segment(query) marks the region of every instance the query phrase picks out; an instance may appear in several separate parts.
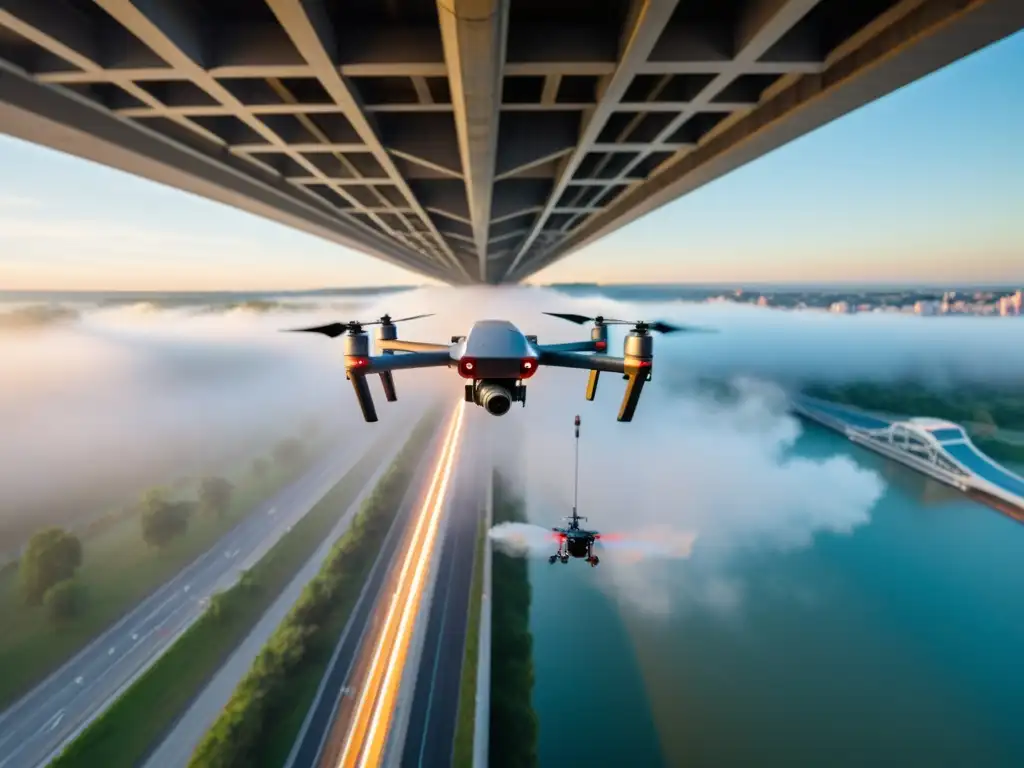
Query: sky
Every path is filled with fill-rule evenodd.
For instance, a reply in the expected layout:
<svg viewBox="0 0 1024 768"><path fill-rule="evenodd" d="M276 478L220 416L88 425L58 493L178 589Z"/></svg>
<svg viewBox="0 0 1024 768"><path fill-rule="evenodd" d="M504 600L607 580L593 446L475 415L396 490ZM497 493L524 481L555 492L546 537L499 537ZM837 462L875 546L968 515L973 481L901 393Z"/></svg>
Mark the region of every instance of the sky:
<svg viewBox="0 0 1024 768"><path fill-rule="evenodd" d="M531 282L985 282L1024 282L1024 33L1018 33L807 135L658 210L533 276ZM357 252L240 211L80 159L0 135L0 286L7 289L100 290L280 290L337 286L425 284L428 280Z"/></svg>

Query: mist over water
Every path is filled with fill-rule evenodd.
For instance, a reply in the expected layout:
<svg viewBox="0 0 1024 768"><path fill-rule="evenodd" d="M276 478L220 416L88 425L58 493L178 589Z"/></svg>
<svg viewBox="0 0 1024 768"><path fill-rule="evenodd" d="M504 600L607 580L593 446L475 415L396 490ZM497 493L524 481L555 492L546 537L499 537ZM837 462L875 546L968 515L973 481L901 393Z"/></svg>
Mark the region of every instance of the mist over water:
<svg viewBox="0 0 1024 768"><path fill-rule="evenodd" d="M490 423L495 436L509 426L523 429L531 520L546 531L572 510L572 414L583 415L580 508L592 528L621 535L605 544L600 571L613 589L642 594L662 611L664 590L651 589L660 561L688 558L717 574L739 550L806 546L819 531L847 532L866 521L883 481L841 459L817 462L789 460L786 452L800 433L800 424L784 412L784 388L807 379L874 379L916 374L947 381L983 370L987 378L1024 379L1024 323L1011 320L780 312L744 306L680 303L624 303L598 297L572 298L550 289L527 287L434 288L354 297L264 299L181 306L152 299L131 303L83 302L32 328L5 328L0 337L4 368L0 381L0 522L57 520L121 498L127 490L166 480L167 472L198 472L263 440L277 439L310 419L363 440L376 427L363 423L343 371L340 339L278 333L281 329L327 322L435 312L436 316L401 325L400 337L445 343L480 319L505 318L547 343L586 338L589 330L540 314L546 310L637 319L664 319L717 328L719 333L657 337L655 371L632 424L614 422L624 382L604 373L596 403L584 401L585 372L544 369L530 382L528 406ZM440 390L459 400L462 382L449 369L396 373L399 398ZM729 403L716 401L696 386L703 376L736 382L740 396ZM623 330L612 328L611 351L619 354ZM387 419L388 407L374 381L378 410Z"/></svg>
<svg viewBox="0 0 1024 768"><path fill-rule="evenodd" d="M614 421L625 385L620 378L603 373L595 403L584 401L586 372L543 369L529 383L528 405L492 422L495 439L523 447L530 523L497 526L490 535L502 551L540 559L557 549L549 529L572 511L573 414L582 414L579 513L590 517L586 526L615 536L599 545L598 579L617 597L658 615L699 605L729 611L740 608L745 588L732 567L745 553L805 549L821 534L847 535L866 523L885 488L885 479L844 456L809 460L789 455L803 428L786 410L786 389L805 381L882 380L910 376L950 383L970 377L1024 381L1024 323L994 318L929 318L883 315L843 316L806 312L782 312L742 306L669 303L628 304L594 297L576 299L544 288L425 289L388 298L389 312L407 314L443 309L439 316L404 326L399 335L411 339L446 341L451 334L465 332L476 319L507 318L545 343L587 338L588 329L539 314L544 310L648 320L664 319L717 328L718 334L682 334L656 338L654 379L647 387L631 425ZM736 395L728 401L717 400L696 385L705 376L731 381ZM690 559L686 583L680 583L671 560ZM612 329L611 353L620 354L622 333Z"/></svg>

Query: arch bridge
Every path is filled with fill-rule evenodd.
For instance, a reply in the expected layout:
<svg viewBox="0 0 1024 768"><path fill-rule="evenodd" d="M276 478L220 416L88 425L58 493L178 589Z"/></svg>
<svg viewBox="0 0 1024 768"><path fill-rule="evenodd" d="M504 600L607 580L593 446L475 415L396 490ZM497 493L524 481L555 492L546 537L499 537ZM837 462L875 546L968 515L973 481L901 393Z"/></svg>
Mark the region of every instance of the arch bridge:
<svg viewBox="0 0 1024 768"><path fill-rule="evenodd" d="M851 440L893 457L963 491L975 489L1024 509L1024 480L992 460L975 446L962 427L954 423L938 419L920 417L894 422L883 428L869 428L847 425L846 432Z"/></svg>

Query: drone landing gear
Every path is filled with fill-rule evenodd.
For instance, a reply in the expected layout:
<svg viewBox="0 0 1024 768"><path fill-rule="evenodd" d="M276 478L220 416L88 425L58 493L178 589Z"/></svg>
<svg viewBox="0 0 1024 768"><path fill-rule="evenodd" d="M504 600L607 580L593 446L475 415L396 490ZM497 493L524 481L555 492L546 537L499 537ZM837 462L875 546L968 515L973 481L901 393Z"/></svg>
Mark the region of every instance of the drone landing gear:
<svg viewBox="0 0 1024 768"><path fill-rule="evenodd" d="M596 567L599 563L599 557L595 556L590 556L587 560L592 567Z"/></svg>

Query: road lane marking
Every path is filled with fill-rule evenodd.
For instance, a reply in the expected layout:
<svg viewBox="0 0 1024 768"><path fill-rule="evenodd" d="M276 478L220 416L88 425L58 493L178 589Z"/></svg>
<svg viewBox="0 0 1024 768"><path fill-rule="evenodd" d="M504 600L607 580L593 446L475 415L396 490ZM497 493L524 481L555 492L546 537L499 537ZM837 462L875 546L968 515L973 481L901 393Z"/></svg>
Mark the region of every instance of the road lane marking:
<svg viewBox="0 0 1024 768"><path fill-rule="evenodd" d="M375 757L375 742L380 733L381 716L390 716L390 711L383 711L392 704L388 689L394 685L392 664L401 663L397 658L405 653L408 639L410 608L418 600L424 574L424 564L430 560L423 552L431 553L442 511L444 507L449 479L460 442L464 408L461 404L456 407L429 490L422 507L398 579L398 593L390 603L379 641L376 646L367 677L354 712L355 718L338 765L347 768L356 764L365 765ZM368 739L370 744L367 756L362 756Z"/></svg>
<svg viewBox="0 0 1024 768"><path fill-rule="evenodd" d="M138 644L129 649L129 653L141 649L144 641L156 632L161 636L165 636L168 631L166 625L184 608L195 605L195 601L181 602L181 592L177 590L185 579L207 572L218 572L222 575L227 572L223 567L223 562L217 558L216 553L219 548L215 544L170 580L166 582L148 599L144 601L133 611L103 633L108 637L127 622L133 620L138 621L138 615L143 610L150 609L149 613L131 634L133 642ZM121 668L122 663L119 659L93 679L92 675L78 675L73 682L73 688L69 689L66 683L57 695L53 696L51 700L61 694L66 694L70 690L76 690L76 698L90 690L111 672ZM3 720L28 704L39 693L44 691L49 683L58 681L59 670L41 684L13 707L2 714L0 720ZM101 648L104 637L102 635L80 651L78 656L66 664L65 669L83 657L86 653L97 645ZM347 449L336 456L329 457L330 464L347 457L353 460L348 463L354 465L357 454ZM299 494L291 492L297 489L291 487L278 494L275 500L279 505L284 502ZM145 626L167 611L170 607L170 615L160 620L157 629L146 630ZM253 526L244 524L252 521L251 517L237 527L234 533L243 534L252 530ZM0 743L6 742L16 734L12 729L0 736ZM317 490L311 483L307 482L305 490L306 496ZM94 709L102 712L110 702L106 701ZM0 761L0 767L5 765L12 759L8 757ZM99 712L93 712L85 721L86 725ZM159 656L162 643L158 641L155 656ZM262 534L262 538L274 534L273 530ZM42 733L26 741L33 741L37 738L43 738ZM70 722L70 716L65 716L65 722ZM86 685L87 676L93 681ZM176 599L180 601L178 605L173 605ZM234 555L241 551L236 548ZM301 518L301 514L293 517ZM221 562L221 568L216 564ZM145 634L140 639L140 633ZM351 470L351 465L346 470ZM292 524L287 529L291 530Z"/></svg>
<svg viewBox="0 0 1024 768"><path fill-rule="evenodd" d="M448 500L448 490L456 459L459 454L463 408L459 408L459 427L445 465L443 479L431 512L430 527L417 557L416 569L404 604L400 623L391 650L382 686L383 691L376 703L368 735L368 750L360 766L378 766L382 762L387 742L387 735L396 704L397 692L405 666L406 659L422 596L426 578L444 511Z"/></svg>
<svg viewBox="0 0 1024 768"><path fill-rule="evenodd" d="M345 766L350 753L356 760L361 750L365 729L363 713L372 703L372 699L368 700L374 693L372 673L376 667L383 652L384 637L383 629L374 651L365 683L362 688L362 692L353 711L353 721L343 747L338 766ZM453 436L456 421L454 417L443 441L428 490L424 498L420 513L417 517L409 547L415 546L426 518L422 511L428 508L439 486L441 469ZM407 555L399 576L399 584L410 566L410 561ZM388 616L389 620L396 607L396 601L392 599L389 606Z"/></svg>
<svg viewBox="0 0 1024 768"><path fill-rule="evenodd" d="M65 716L65 710L61 709L52 717L47 721L42 730L49 732L53 731L58 726Z"/></svg>

